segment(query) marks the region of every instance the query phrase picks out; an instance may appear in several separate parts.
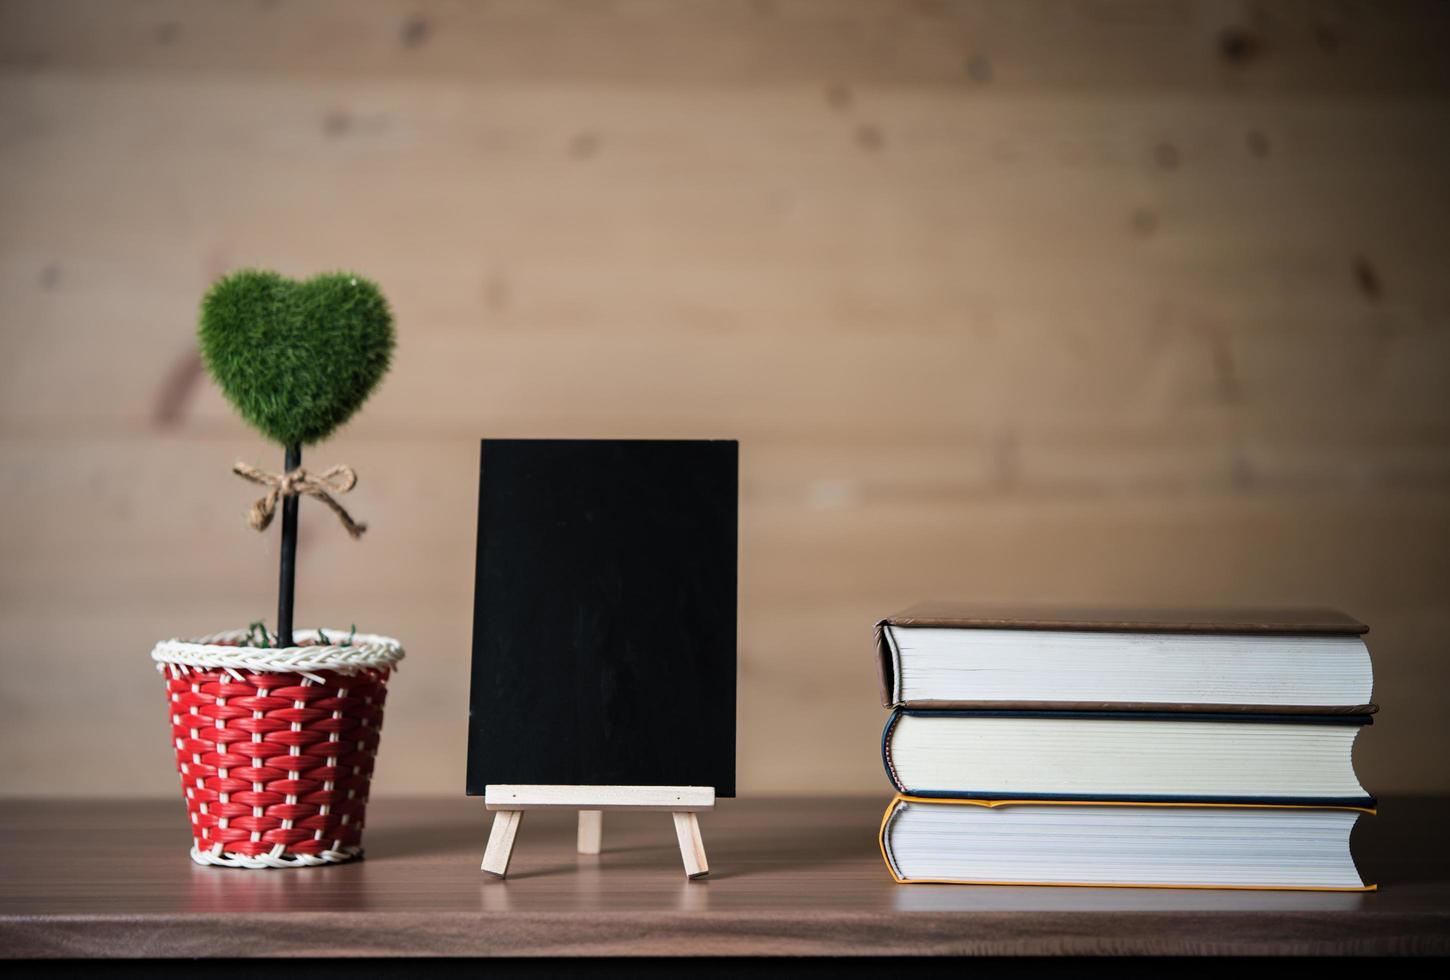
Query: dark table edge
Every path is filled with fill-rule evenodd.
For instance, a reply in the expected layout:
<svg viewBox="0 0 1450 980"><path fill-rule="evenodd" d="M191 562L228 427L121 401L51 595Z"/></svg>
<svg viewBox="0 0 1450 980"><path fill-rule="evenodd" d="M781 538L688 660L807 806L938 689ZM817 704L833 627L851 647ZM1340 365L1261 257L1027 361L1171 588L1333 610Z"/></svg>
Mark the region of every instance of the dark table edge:
<svg viewBox="0 0 1450 980"><path fill-rule="evenodd" d="M801 913L666 912L320 913L275 913L159 915L0 915L0 958L142 957L679 956L1351 956L1450 955L1450 912L1408 913L1117 912Z"/></svg>

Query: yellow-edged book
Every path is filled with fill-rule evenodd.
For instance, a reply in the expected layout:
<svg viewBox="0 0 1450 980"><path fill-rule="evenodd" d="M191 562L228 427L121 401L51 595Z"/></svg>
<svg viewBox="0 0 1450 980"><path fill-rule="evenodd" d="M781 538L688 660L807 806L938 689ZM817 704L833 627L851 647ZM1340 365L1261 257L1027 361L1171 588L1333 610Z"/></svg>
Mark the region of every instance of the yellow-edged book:
<svg viewBox="0 0 1450 980"><path fill-rule="evenodd" d="M956 883L967 884L1368 891L1376 887L1363 883L1350 853L1350 835L1357 818L1372 808L1200 803L1120 803L1096 801L984 800L923 798L898 794L889 804L880 825L879 841L883 857L897 883Z"/></svg>

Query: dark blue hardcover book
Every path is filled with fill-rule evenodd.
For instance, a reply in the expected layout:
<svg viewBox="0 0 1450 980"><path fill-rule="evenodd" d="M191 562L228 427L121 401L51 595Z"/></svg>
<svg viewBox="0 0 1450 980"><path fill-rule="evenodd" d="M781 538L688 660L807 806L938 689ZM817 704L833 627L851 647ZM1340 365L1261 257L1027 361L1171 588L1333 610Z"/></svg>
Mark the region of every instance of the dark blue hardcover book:
<svg viewBox="0 0 1450 980"><path fill-rule="evenodd" d="M882 734L882 754L887 775L898 793L920 797L981 800L1081 800L1154 803L1166 802L1358 807L1373 807L1374 801L1355 778L1352 760L1353 741L1363 726L1373 723L1370 715L1336 715L1018 710L919 710L898 708L890 715Z"/></svg>

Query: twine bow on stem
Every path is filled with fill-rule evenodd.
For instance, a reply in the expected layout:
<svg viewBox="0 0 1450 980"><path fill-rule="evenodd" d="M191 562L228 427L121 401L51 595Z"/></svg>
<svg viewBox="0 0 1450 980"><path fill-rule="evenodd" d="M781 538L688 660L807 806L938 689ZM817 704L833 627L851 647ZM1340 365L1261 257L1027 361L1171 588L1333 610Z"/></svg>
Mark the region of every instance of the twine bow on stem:
<svg viewBox="0 0 1450 980"><path fill-rule="evenodd" d="M283 497L307 495L322 501L335 513L352 538L359 538L366 529L366 524L355 522L348 513L331 495L349 492L357 483L356 471L344 464L337 464L319 475L310 474L302 467L285 474L269 473L239 461L233 465L233 472L252 482L267 487L266 494L254 502L248 516L249 526L258 531L265 530L271 522L279 502Z"/></svg>

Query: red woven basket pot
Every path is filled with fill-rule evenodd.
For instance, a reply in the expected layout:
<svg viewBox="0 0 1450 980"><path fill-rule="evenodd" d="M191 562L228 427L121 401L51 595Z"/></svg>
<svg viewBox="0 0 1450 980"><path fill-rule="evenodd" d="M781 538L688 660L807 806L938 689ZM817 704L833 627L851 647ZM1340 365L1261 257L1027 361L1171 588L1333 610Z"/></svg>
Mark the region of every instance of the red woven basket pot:
<svg viewBox="0 0 1450 980"><path fill-rule="evenodd" d="M200 864L257 869L318 866L354 859L362 855L361 838L389 676L404 653L398 641L383 636L359 635L346 645L330 645L329 638L349 635L344 631L297 631L299 646L271 649L242 646L246 631L232 631L198 639L163 641L151 653L166 680L173 744L193 835L192 859Z"/></svg>

